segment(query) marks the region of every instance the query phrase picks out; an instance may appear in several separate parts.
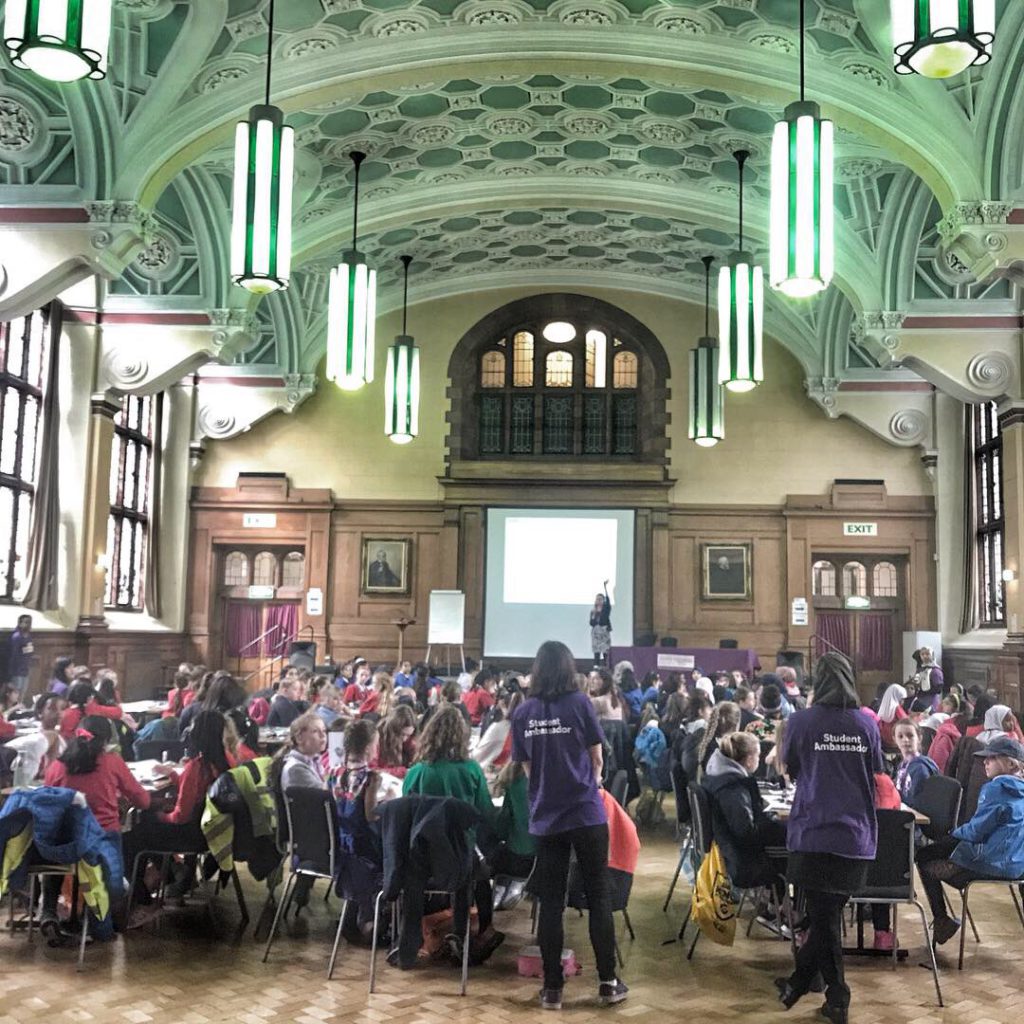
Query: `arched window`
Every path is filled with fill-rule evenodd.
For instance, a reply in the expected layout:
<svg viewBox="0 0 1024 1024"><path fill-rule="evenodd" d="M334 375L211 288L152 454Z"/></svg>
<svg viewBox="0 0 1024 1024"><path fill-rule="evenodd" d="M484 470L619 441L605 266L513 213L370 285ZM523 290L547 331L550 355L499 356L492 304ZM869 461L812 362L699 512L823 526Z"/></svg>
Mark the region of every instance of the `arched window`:
<svg viewBox="0 0 1024 1024"><path fill-rule="evenodd" d="M644 325L613 305L588 296L548 293L510 302L482 319L458 342L449 359L450 397L448 461L556 456L668 464L666 384L672 374L663 347Z"/></svg>
<svg viewBox="0 0 1024 1024"><path fill-rule="evenodd" d="M240 551L231 551L226 555L224 565L224 586L247 586L249 582L249 560L247 555Z"/></svg>
<svg viewBox="0 0 1024 1024"><path fill-rule="evenodd" d="M573 383L573 357L568 351L553 351L547 355L545 363L545 386L549 388L571 388Z"/></svg>
<svg viewBox="0 0 1024 1024"><path fill-rule="evenodd" d="M303 588L305 579L305 562L304 553L297 551L292 551L285 555L282 565L282 587Z"/></svg>
<svg viewBox="0 0 1024 1024"><path fill-rule="evenodd" d="M638 361L635 353L627 350L616 353L613 364L613 388L620 389L636 389L638 385Z"/></svg>
<svg viewBox="0 0 1024 1024"><path fill-rule="evenodd" d="M873 568L873 597L898 597L898 580L897 567L892 562L880 561Z"/></svg>
<svg viewBox="0 0 1024 1024"><path fill-rule="evenodd" d="M261 551L254 557L253 585L262 586L275 586L277 581L277 559L271 551Z"/></svg>
<svg viewBox="0 0 1024 1024"><path fill-rule="evenodd" d="M812 565L812 596L832 597L836 596L836 567L831 561L819 560Z"/></svg>
<svg viewBox="0 0 1024 1024"><path fill-rule="evenodd" d="M504 388L506 381L506 359L504 353L496 350L485 352L481 360L481 372L480 383L482 388Z"/></svg>
<svg viewBox="0 0 1024 1024"><path fill-rule="evenodd" d="M867 572L865 566L859 562L852 561L845 564L842 569L843 597L862 596L867 596Z"/></svg>

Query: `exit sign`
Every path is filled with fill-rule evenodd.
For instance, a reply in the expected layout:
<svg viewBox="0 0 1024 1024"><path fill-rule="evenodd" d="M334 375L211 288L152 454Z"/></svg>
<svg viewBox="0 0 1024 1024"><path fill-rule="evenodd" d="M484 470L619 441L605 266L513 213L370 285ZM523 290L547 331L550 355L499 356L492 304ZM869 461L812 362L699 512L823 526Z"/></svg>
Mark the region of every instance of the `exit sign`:
<svg viewBox="0 0 1024 1024"><path fill-rule="evenodd" d="M877 523L863 522L844 522L843 527L843 536L864 537L876 537L878 533Z"/></svg>

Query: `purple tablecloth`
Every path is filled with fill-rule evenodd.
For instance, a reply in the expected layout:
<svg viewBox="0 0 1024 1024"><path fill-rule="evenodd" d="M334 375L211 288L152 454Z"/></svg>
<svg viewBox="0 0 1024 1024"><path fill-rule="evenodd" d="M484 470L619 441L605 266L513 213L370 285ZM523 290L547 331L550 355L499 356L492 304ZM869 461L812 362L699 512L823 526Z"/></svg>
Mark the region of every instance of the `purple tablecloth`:
<svg viewBox="0 0 1024 1024"><path fill-rule="evenodd" d="M681 655L694 657L694 666L701 668L708 677L720 670L729 671L736 669L743 671L749 679L761 667L757 652L751 649L635 647L611 647L609 662L611 666L622 660L632 662L638 681L649 671L660 671L663 677L670 671L689 671L658 666L658 655Z"/></svg>

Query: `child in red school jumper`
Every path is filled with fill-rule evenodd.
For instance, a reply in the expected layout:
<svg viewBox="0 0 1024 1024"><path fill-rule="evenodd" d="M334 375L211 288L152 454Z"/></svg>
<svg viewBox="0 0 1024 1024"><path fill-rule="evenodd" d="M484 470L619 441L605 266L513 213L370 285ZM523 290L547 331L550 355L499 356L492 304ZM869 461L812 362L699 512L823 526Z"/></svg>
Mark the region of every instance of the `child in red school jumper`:
<svg viewBox="0 0 1024 1024"><path fill-rule="evenodd" d="M111 719L122 719L122 708L118 705L104 705L99 702L97 692L89 680L79 680L72 684L67 693L68 706L61 716L59 731L64 740L70 740L81 722L87 716L98 716Z"/></svg>
<svg viewBox="0 0 1024 1024"><path fill-rule="evenodd" d="M120 755L107 750L108 746L117 742L111 721L106 717L90 715L82 719L63 754L48 765L44 777L44 785L68 788L81 792L101 828L121 842L121 801L143 810L149 807L150 796L133 777ZM60 944L66 937L61 930L57 914L57 903L63 879L59 877L45 877L43 881L43 909L40 928L51 944ZM121 878L110 880L113 900L119 899Z"/></svg>
<svg viewBox="0 0 1024 1024"><path fill-rule="evenodd" d="M194 692L189 689L191 678L189 673L179 668L174 677L172 687L168 694L168 703L161 716L165 718L171 717L178 718L189 701L187 699L190 694L194 699Z"/></svg>

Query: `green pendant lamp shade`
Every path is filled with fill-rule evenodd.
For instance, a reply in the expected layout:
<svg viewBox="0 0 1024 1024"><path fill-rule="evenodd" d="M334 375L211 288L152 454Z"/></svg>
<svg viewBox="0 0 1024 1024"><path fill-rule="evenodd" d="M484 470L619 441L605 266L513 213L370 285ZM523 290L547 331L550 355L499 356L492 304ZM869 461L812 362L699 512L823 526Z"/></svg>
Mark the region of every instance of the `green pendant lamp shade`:
<svg viewBox="0 0 1024 1024"><path fill-rule="evenodd" d="M726 265L720 269L718 299L720 347L718 381L732 392L750 391L763 381L763 269L754 265L752 253L743 250L743 167L749 155L748 151L740 150L733 153L739 168L739 248L731 254Z"/></svg>
<svg viewBox="0 0 1024 1024"><path fill-rule="evenodd" d="M7 0L5 7L4 40L12 63L55 82L71 82L85 78L102 79L105 75L111 23L112 0Z"/></svg>
<svg viewBox="0 0 1024 1024"><path fill-rule="evenodd" d="M917 74L931 78L945 78L957 75L971 66L984 64L990 60L995 31L995 0L892 0L891 7L895 69L898 74Z"/></svg>
<svg viewBox="0 0 1024 1024"><path fill-rule="evenodd" d="M404 255L400 258L403 265L403 316L402 331L388 351L385 384L385 433L395 444L406 444L419 434L420 367L419 350L415 344L414 338L407 333L408 274L412 256Z"/></svg>
<svg viewBox="0 0 1024 1024"><path fill-rule="evenodd" d="M294 161L294 130L284 123L283 111L270 104L271 58L274 2L269 7L269 24L265 103L251 107L249 118L236 127L232 215L231 272L233 282L254 294L262 295L288 286L291 266L292 198Z"/></svg>
<svg viewBox="0 0 1024 1024"><path fill-rule="evenodd" d="M821 118L818 104L805 101L805 59L804 0L800 0L800 100L786 107L783 120L775 125L771 156L770 253L770 284L791 298L804 298L818 293L829 285L834 269L833 148L834 130L832 121Z"/></svg>
<svg viewBox="0 0 1024 1024"><path fill-rule="evenodd" d="M343 254L340 264L331 271L329 295L327 346L327 377L344 390L356 390L374 379L376 298L376 271L368 266L364 256L358 249L358 223L359 169L366 155L360 152L351 152L350 157L354 165L354 200L352 249Z"/></svg>
<svg viewBox="0 0 1024 1024"><path fill-rule="evenodd" d="M712 447L724 438L724 391L719 382L719 352L717 339L709 336L710 269L713 257L705 256L701 258L705 268L705 331L696 348L690 351L689 400L689 438L701 447Z"/></svg>

